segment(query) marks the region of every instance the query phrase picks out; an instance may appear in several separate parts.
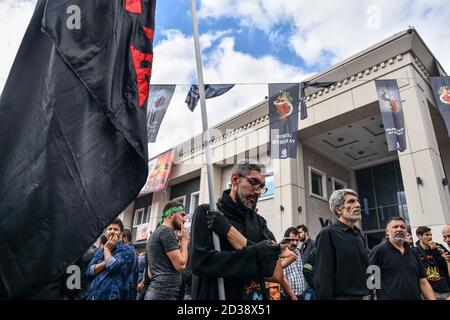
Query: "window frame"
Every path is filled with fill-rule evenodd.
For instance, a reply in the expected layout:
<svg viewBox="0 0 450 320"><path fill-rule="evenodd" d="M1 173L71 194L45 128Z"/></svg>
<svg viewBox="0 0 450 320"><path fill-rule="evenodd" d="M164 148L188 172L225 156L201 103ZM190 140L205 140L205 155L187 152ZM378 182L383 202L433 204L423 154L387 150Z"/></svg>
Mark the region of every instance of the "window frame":
<svg viewBox="0 0 450 320"><path fill-rule="evenodd" d="M347 189L348 184L334 177L332 177L332 190L333 192L337 190L338 190L340 189L335 189L335 182L339 183L339 184L343 185L343 189Z"/></svg>
<svg viewBox="0 0 450 320"><path fill-rule="evenodd" d="M200 191L196 191L196 192L191 193L190 202L189 214L193 214L196 208L193 207L194 200L193 202L193 200L195 196L198 196L198 200L200 197ZM200 204L200 200L199 203L197 204Z"/></svg>
<svg viewBox="0 0 450 320"><path fill-rule="evenodd" d="M326 174L323 172L311 166L308 166L309 180L309 195L313 197L317 198L321 200L328 201L327 196L327 191ZM312 174L313 172L318 175L322 176L322 188L323 196L313 193L312 186Z"/></svg>

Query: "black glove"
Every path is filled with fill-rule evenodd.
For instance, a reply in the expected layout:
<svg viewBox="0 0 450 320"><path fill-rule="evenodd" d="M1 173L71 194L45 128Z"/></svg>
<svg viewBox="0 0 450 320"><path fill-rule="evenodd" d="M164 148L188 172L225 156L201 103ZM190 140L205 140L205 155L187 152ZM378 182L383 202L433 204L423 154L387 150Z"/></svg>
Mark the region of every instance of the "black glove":
<svg viewBox="0 0 450 320"><path fill-rule="evenodd" d="M270 240L265 240L252 245L247 247L247 251L254 251L256 255L257 262L259 266L259 274L265 277L269 277L272 276L278 257L281 252L280 245Z"/></svg>
<svg viewBox="0 0 450 320"><path fill-rule="evenodd" d="M231 227L231 225L227 219L223 214L222 212L215 210L209 210L207 213L207 222L208 228L218 234L218 236L222 238L226 238L229 231Z"/></svg>

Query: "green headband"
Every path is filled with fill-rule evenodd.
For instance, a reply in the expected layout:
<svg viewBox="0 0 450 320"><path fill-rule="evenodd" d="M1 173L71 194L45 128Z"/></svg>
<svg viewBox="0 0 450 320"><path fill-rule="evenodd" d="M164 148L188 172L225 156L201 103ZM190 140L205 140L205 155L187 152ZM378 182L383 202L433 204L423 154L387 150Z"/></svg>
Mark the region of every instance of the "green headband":
<svg viewBox="0 0 450 320"><path fill-rule="evenodd" d="M171 213L175 213L179 212L184 211L184 206L176 206L178 207L173 207L169 209L168 209L164 212L162 216L161 223L162 224L165 218Z"/></svg>

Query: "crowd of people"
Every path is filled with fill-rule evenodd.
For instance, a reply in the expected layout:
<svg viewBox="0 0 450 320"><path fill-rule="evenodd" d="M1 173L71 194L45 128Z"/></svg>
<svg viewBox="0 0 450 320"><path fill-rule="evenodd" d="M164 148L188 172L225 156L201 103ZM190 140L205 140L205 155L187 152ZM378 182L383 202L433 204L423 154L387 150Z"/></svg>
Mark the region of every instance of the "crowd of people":
<svg viewBox="0 0 450 320"><path fill-rule="evenodd" d="M418 227L416 231L418 240L414 245L411 233L402 217L392 217L387 220L385 240L370 250L358 225L361 219L361 206L356 192L350 189L335 190L329 200L330 209L337 218L335 223L322 229L315 240L310 238L307 225L289 226L280 242L276 240L263 217L257 213L257 200L266 190L265 183L264 166L255 161L243 160L234 165L231 176L231 188L224 191L217 203L217 210L206 204L196 207L189 234L184 228L186 210L181 203L170 201L164 206L160 223L148 239L145 252L137 255L131 243L131 231L124 228L121 220L115 220L107 227L99 248L92 248L83 256L85 277L82 282L84 287L76 298L92 300L214 300L219 299L218 277L222 279L226 299L233 300L397 300L426 299L450 300L450 253L443 245L433 242L431 229L425 226ZM450 245L450 224L442 230L443 241ZM220 250L215 249L213 232L219 237Z"/></svg>

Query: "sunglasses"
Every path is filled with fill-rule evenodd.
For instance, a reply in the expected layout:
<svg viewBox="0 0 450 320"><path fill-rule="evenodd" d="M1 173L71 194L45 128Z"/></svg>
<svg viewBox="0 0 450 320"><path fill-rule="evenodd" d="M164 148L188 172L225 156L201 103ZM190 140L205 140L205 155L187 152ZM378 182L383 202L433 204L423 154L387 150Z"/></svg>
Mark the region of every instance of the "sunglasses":
<svg viewBox="0 0 450 320"><path fill-rule="evenodd" d="M260 189L262 194L266 193L268 190L264 183L260 183L260 181L259 180L255 178L250 178L242 175L238 175L241 177L246 179L249 183L251 185L257 190Z"/></svg>

